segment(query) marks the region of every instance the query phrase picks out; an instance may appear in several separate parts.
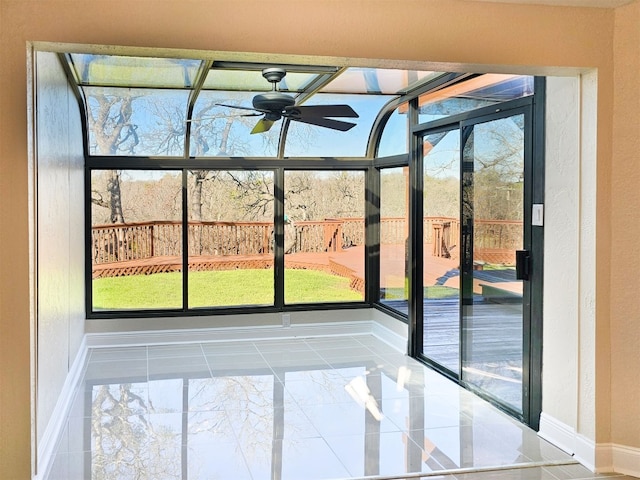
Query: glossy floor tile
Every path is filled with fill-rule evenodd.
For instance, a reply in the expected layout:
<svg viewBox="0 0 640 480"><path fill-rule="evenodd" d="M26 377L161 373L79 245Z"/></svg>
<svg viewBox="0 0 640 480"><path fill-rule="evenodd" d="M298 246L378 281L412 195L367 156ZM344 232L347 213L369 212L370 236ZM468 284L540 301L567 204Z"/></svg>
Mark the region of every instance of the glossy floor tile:
<svg viewBox="0 0 640 480"><path fill-rule="evenodd" d="M57 449L57 453L48 480L167 479L331 480L370 477L468 479L547 479L596 478L569 456L538 437L536 433L518 423L480 399L373 336L354 336L120 348L92 350Z"/></svg>

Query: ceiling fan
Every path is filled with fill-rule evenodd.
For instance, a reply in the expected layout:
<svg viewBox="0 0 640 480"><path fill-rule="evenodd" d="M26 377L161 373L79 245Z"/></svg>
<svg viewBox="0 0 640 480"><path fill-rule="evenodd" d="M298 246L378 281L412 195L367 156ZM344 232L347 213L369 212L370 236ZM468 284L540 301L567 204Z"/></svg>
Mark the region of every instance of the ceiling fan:
<svg viewBox="0 0 640 480"><path fill-rule="evenodd" d="M263 77L272 84L272 91L254 96L252 102L254 108L223 104L216 104L230 108L254 111L260 113L247 114L247 116L264 115L257 123L250 133L253 134L267 132L275 122L284 117L291 120L341 131L347 131L357 124L328 117L341 118L356 118L360 116L348 105L304 105L296 106L294 97L277 90L277 85L287 73L283 68L267 68L262 71Z"/></svg>

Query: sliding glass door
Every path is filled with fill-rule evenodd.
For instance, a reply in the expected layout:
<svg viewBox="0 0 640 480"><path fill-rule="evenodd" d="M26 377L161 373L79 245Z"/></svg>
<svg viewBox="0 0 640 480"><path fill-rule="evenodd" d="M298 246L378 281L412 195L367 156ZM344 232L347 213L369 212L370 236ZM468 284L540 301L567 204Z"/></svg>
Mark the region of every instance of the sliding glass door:
<svg viewBox="0 0 640 480"><path fill-rule="evenodd" d="M462 178L461 239L463 254L461 259L462 289L461 333L462 349L462 381L521 414L523 410L523 357L524 339L523 334L524 312L523 307L525 283L516 272L516 252L524 250L525 136L525 114L520 114L464 125L462 131Z"/></svg>
<svg viewBox="0 0 640 480"><path fill-rule="evenodd" d="M417 302L418 328L420 356L471 389L501 405L518 417L525 418L527 411L530 322L529 254L531 233L524 214L531 209L529 178L531 116L528 106L512 110L464 120L422 132L418 137L422 155L421 169L422 203L422 302Z"/></svg>

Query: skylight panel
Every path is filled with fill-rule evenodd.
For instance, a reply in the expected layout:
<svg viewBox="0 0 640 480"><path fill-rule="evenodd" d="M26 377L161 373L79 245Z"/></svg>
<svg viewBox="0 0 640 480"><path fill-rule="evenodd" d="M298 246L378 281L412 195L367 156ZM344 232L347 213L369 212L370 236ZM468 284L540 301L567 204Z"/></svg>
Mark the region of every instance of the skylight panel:
<svg viewBox="0 0 640 480"><path fill-rule="evenodd" d="M80 85L93 86L148 87L179 88L192 88L197 72L203 61L188 59L179 59L85 54L71 54L71 64Z"/></svg>
<svg viewBox="0 0 640 480"><path fill-rule="evenodd" d="M387 69L365 68L348 68L347 70L320 90L324 93L343 93L366 94L401 94L422 83L441 75L441 72Z"/></svg>
<svg viewBox="0 0 640 480"><path fill-rule="evenodd" d="M210 89L232 91L267 91L271 90L271 84L262 76L262 72L257 70L217 69L214 68L209 71L202 89ZM278 90L286 92L302 92L312 82L319 76L312 73L287 72L286 76L278 83Z"/></svg>

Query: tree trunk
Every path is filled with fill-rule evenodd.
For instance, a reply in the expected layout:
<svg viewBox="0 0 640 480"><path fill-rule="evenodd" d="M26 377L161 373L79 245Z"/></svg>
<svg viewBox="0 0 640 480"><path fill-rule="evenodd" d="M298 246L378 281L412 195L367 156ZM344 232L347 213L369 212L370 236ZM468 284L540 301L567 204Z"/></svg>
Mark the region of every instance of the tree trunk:
<svg viewBox="0 0 640 480"><path fill-rule="evenodd" d="M121 189L120 184L120 172L117 170L111 170L107 182L107 190L109 194L110 218L111 223L125 223L123 214Z"/></svg>

